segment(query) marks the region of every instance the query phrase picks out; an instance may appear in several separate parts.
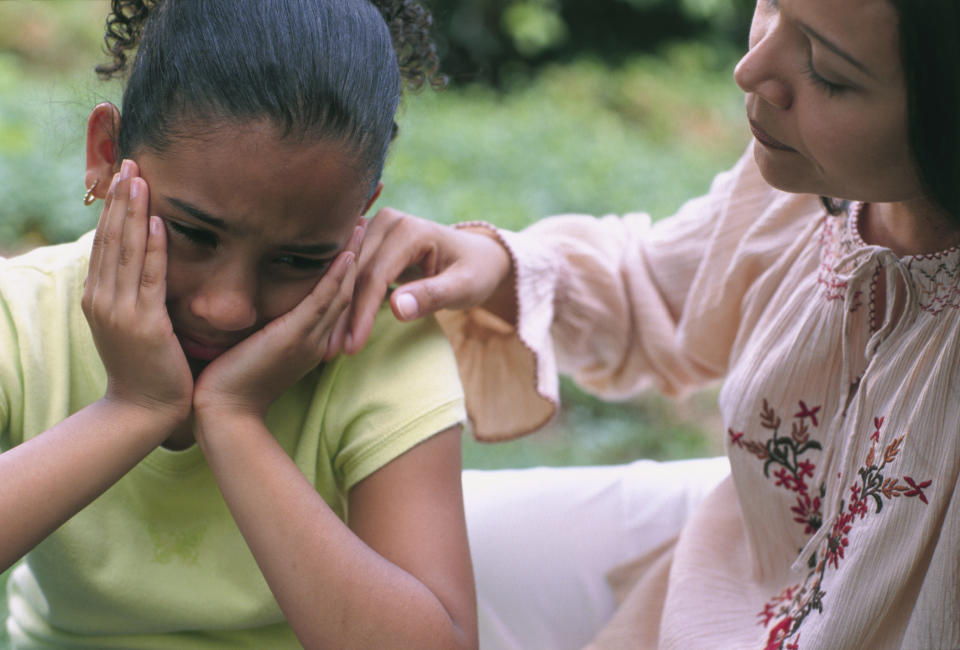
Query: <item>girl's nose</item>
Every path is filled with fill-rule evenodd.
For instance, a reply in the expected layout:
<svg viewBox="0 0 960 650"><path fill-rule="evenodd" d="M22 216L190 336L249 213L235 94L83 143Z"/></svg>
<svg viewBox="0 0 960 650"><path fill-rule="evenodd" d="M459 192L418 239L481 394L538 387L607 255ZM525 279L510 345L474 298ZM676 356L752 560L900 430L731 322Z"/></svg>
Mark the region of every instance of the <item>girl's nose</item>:
<svg viewBox="0 0 960 650"><path fill-rule="evenodd" d="M257 311L255 301L255 281L251 278L244 278L241 274L225 269L219 273L202 281L200 287L191 301L191 310L195 316L200 318L216 330L233 332L253 328L257 322Z"/></svg>
<svg viewBox="0 0 960 650"><path fill-rule="evenodd" d="M736 66L734 73L735 82L744 92L754 94L767 103L778 109L787 110L792 106L793 93L783 74L785 61L782 55L782 44L778 43L777 34L772 31L768 31L752 45Z"/></svg>

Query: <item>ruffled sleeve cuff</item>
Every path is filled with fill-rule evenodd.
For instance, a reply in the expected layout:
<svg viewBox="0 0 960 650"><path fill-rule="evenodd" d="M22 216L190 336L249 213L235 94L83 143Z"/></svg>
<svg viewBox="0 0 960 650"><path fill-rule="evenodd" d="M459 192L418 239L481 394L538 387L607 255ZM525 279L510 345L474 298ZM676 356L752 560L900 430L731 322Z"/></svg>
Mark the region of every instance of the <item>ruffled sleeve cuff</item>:
<svg viewBox="0 0 960 650"><path fill-rule="evenodd" d="M516 278L516 299L518 323L516 327L482 308L460 311L443 310L436 317L453 347L466 397L466 407L475 438L488 442L508 440L531 432L545 425L557 411L559 400L557 364L550 333L554 312L553 303L557 277L556 264L547 251L532 237L499 229L485 222L468 222L456 227L481 229L504 245L511 257Z"/></svg>

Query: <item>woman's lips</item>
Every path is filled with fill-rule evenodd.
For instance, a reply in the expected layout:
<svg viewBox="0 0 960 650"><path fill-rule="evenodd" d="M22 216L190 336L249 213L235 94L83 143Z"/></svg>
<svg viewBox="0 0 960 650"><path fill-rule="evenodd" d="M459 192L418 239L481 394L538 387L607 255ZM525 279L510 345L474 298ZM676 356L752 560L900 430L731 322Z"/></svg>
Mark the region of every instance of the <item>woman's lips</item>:
<svg viewBox="0 0 960 650"><path fill-rule="evenodd" d="M761 128L754 120L750 119L749 124L754 137L762 144L767 147L772 149L790 152L796 152L796 150L784 144L773 138Z"/></svg>
<svg viewBox="0 0 960 650"><path fill-rule="evenodd" d="M204 361L210 361L216 358L232 347L231 345L213 344L205 343L194 339L186 335L178 334L178 338L185 353L188 357Z"/></svg>

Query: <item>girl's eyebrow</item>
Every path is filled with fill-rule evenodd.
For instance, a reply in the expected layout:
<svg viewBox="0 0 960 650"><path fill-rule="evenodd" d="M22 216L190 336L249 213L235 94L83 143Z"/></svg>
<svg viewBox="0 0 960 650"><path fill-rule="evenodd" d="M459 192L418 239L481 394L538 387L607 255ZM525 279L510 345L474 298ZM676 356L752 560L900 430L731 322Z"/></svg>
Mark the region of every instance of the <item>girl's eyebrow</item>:
<svg viewBox="0 0 960 650"><path fill-rule="evenodd" d="M300 245L293 244L282 246L282 249L287 252L309 256L319 256L335 252L339 249L339 245L335 243L325 243Z"/></svg>
<svg viewBox="0 0 960 650"><path fill-rule="evenodd" d="M179 210L200 221L226 232L234 230L225 220L211 215L205 211L183 200L173 197L164 197L166 201ZM322 242L314 244L285 244L281 248L287 252L309 256L320 256L339 251L340 245L335 242Z"/></svg>
<svg viewBox="0 0 960 650"><path fill-rule="evenodd" d="M229 226L225 220L213 216L201 209L183 200L173 197L164 197L166 201L181 211L202 222L223 230L230 230Z"/></svg>

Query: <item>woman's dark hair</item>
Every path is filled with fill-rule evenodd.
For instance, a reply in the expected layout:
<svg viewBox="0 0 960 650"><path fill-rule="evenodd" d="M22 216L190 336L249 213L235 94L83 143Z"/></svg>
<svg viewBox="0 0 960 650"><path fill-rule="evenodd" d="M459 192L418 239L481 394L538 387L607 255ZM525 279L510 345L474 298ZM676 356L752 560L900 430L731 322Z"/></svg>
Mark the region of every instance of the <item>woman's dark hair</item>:
<svg viewBox="0 0 960 650"><path fill-rule="evenodd" d="M429 37L430 14L414 0L112 0L112 13L107 17L105 43L113 62L95 68L105 80L127 70L129 51L136 49L123 96L121 126L116 139L119 157L128 157L143 147L162 154L176 139L196 135L198 128L214 127L225 121L241 123L266 120L278 126L284 138L307 140L333 139L347 145L367 171L373 186L380 178L388 146L396 131L394 119L404 81L413 88L442 85L436 53Z"/></svg>
<svg viewBox="0 0 960 650"><path fill-rule="evenodd" d="M960 4L955 0L889 0L899 13L899 33L902 60L906 79L908 110L908 135L912 151L920 171L920 178L929 196L952 217L954 223L960 227L960 64Z"/></svg>

